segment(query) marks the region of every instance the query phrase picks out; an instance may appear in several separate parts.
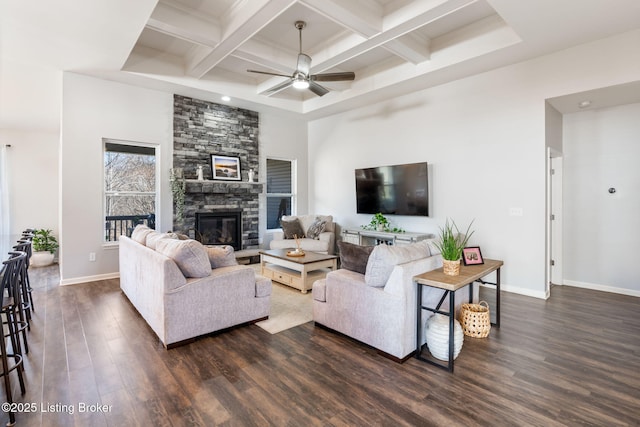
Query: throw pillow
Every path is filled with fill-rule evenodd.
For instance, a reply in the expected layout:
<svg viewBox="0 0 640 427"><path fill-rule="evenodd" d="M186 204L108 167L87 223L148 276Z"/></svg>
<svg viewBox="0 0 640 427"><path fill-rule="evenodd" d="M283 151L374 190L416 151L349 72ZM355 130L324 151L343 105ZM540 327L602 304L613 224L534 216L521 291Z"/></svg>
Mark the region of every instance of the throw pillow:
<svg viewBox="0 0 640 427"><path fill-rule="evenodd" d="M318 239L321 232L322 233L323 232L325 228L326 222L317 217L313 224L309 227L306 233L306 237L312 239Z"/></svg>
<svg viewBox="0 0 640 427"><path fill-rule="evenodd" d="M361 274L365 274L369 257L374 249L374 246L362 246L342 241L338 241L337 245L339 250L341 264L341 268L352 271L357 272Z"/></svg>
<svg viewBox="0 0 640 427"><path fill-rule="evenodd" d="M154 230L145 225L139 224L134 229L131 235L131 239L143 245L146 245L146 239L148 235L154 231Z"/></svg>
<svg viewBox="0 0 640 427"><path fill-rule="evenodd" d="M211 274L211 266L208 255L204 247L200 242L193 240L160 239L157 243L156 247L156 251L174 260L177 265L185 277L190 278L190 277L197 278L206 277Z"/></svg>
<svg viewBox="0 0 640 427"><path fill-rule="evenodd" d="M375 247L370 256L366 268L365 277L365 281L367 285L375 287L384 287L390 276L395 264L394 260L392 258L391 247L385 244L380 244Z"/></svg>
<svg viewBox="0 0 640 427"><path fill-rule="evenodd" d="M366 266L365 281L369 286L378 287L384 287L386 284L396 264L402 264L430 256L430 249L427 241L420 242L404 245L391 246L383 244L376 246L373 251Z"/></svg>
<svg viewBox="0 0 640 427"><path fill-rule="evenodd" d="M151 249L155 250L157 246L157 242L162 239L178 239L176 238L171 235L173 233L165 233L151 232L153 233L148 234L146 240L146 246L150 248Z"/></svg>
<svg viewBox="0 0 640 427"><path fill-rule="evenodd" d="M281 224L284 234L284 239L294 239L294 236L297 236L299 238L304 238L305 234L298 219L287 221L281 220Z"/></svg>
<svg viewBox="0 0 640 427"><path fill-rule="evenodd" d="M218 246L206 246L205 248L207 252L211 267L212 268L216 268L228 266L238 265L235 255L234 248L228 245L222 245Z"/></svg>

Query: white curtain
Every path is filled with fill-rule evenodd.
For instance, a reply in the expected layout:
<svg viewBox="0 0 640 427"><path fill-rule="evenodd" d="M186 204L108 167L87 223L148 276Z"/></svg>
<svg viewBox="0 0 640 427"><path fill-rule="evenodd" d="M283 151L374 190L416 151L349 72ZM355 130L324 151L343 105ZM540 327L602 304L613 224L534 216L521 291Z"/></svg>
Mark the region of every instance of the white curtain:
<svg viewBox="0 0 640 427"><path fill-rule="evenodd" d="M8 147L4 144L0 146L0 260L4 260L8 258L7 253L11 248L10 230L9 201L9 188L7 167L8 165L7 155Z"/></svg>

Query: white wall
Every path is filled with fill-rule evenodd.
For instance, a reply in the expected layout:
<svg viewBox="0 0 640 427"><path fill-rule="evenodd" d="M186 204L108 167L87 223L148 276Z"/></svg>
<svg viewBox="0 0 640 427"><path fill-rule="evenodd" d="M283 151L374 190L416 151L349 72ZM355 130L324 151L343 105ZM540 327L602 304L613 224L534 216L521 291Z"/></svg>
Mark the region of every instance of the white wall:
<svg viewBox="0 0 640 427"><path fill-rule="evenodd" d="M502 279L505 289L545 298L546 244L546 161L545 98L636 80L640 74L640 50L636 49L640 33L636 31L489 72L339 115L313 121L309 127L309 167L310 211L332 212L341 226L357 226L367 223L370 217L356 214L354 168L420 161L431 163L431 218L392 217L394 223L409 231L436 232L448 216L464 227L473 219L476 232L470 243L481 246L484 257L505 260ZM523 216L509 215L511 207L522 208Z"/></svg>
<svg viewBox="0 0 640 427"><path fill-rule="evenodd" d="M294 160L297 170L294 192L297 194L296 209L297 214L307 214L309 205L308 190L307 122L293 115L284 113L280 114L272 112L260 112L259 116L260 166L260 181L266 182L266 157L288 160ZM266 232L266 195L262 194L262 210L260 214L260 243L262 248L268 248L273 234Z"/></svg>
<svg viewBox="0 0 640 427"><path fill-rule="evenodd" d="M640 234L640 169L637 164L640 157L640 103L609 108L564 115L563 183L564 205L564 238L565 244L563 270L565 284L640 296L640 265L637 261L637 239ZM617 189L613 195L607 191L610 187Z"/></svg>
<svg viewBox="0 0 640 427"><path fill-rule="evenodd" d="M63 73L63 84L61 140L60 205L61 280L63 284L75 283L102 277L110 277L118 272L118 247L103 244L104 213L103 208L103 138L142 142L156 145L159 149L159 162L162 182L157 218L160 229L171 230L171 198L168 182L172 156L173 134L172 126L173 114L173 95L71 73ZM96 253L96 262L90 262L88 255L92 252Z"/></svg>
<svg viewBox="0 0 640 427"><path fill-rule="evenodd" d="M173 152L173 94L152 90L65 72L63 79L63 94L62 119L60 216L61 252L61 273L63 284L70 284L116 276L118 271L118 253L117 246L103 244L102 237L103 220L102 193L102 138L108 138L157 144L160 150L161 189L160 208L157 214L158 228L163 231L172 229L172 201L168 182ZM266 155L298 160L299 176L297 185L304 190L307 186L307 130L305 121L296 120L288 114L260 113L260 146L262 162ZM306 210L308 204L305 190L299 199L300 209ZM89 252L96 252L96 262L89 262ZM265 165L261 166L260 174L265 174Z"/></svg>
<svg viewBox="0 0 640 427"><path fill-rule="evenodd" d="M20 130L0 130L0 143L12 145L7 149L11 227L10 232L12 236L19 235L27 228L40 228L51 229L58 235L58 206L59 135L54 132L31 132Z"/></svg>

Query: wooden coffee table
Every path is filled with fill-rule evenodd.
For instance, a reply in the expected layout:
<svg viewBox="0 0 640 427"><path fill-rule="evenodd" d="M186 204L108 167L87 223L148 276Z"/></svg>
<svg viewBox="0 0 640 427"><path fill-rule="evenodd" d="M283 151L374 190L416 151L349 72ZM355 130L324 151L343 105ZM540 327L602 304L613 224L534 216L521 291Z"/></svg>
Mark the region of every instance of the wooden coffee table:
<svg viewBox="0 0 640 427"><path fill-rule="evenodd" d="M293 257L287 255L288 249L277 249L260 251L261 265L261 274L275 281L298 289L305 293L312 288L313 282L318 279L323 278L326 273L323 269L327 269L335 270L337 267L337 256L318 253L309 251L305 251L305 255Z"/></svg>

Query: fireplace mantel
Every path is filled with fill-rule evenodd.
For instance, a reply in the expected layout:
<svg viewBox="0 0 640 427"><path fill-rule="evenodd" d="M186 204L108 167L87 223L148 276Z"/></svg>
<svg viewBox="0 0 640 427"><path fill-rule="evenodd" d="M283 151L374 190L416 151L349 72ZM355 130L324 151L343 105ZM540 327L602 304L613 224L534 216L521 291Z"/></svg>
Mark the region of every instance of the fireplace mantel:
<svg viewBox="0 0 640 427"><path fill-rule="evenodd" d="M223 181L203 180L205 181L186 179L186 185L185 192L191 194L203 193L206 194L235 194L239 193L256 194L260 194L263 192L264 184L262 183L249 182L231 181Z"/></svg>

